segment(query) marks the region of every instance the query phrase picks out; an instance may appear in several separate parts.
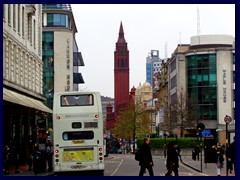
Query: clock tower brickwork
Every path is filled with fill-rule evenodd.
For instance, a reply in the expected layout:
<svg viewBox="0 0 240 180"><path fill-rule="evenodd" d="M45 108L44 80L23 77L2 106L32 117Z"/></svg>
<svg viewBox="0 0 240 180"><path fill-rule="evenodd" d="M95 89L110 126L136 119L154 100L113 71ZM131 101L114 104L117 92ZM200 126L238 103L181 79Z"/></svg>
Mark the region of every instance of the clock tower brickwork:
<svg viewBox="0 0 240 180"><path fill-rule="evenodd" d="M119 35L118 39L116 43L116 48L114 54L114 88L115 108L115 116L117 116L119 111L122 107L126 107L129 102L129 53L127 45L127 42L125 41L123 27L121 22L120 26Z"/></svg>

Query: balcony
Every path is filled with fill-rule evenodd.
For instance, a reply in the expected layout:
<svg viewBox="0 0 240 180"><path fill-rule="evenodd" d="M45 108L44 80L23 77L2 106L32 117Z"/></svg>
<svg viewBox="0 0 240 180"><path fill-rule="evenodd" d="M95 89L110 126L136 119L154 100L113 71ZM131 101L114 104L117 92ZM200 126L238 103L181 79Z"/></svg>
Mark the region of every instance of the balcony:
<svg viewBox="0 0 240 180"><path fill-rule="evenodd" d="M81 52L74 52L73 55L73 66L84 66L84 63L83 58Z"/></svg>
<svg viewBox="0 0 240 180"><path fill-rule="evenodd" d="M73 83L76 84L81 84L86 83L84 81L81 73L73 73Z"/></svg>

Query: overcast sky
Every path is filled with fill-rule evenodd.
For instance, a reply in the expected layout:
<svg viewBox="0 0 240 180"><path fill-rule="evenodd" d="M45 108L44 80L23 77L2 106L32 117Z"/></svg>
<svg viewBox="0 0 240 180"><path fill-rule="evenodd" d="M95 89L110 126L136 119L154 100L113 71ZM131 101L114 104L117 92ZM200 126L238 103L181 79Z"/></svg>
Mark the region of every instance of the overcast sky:
<svg viewBox="0 0 240 180"><path fill-rule="evenodd" d="M199 4L194 4L190 5L186 4L179 4L177 5L169 4L90 4L71 4L74 17L78 32L76 38L79 50L82 54L85 66L79 68L86 84L80 84L80 89L86 91L99 91L103 96L114 97L114 57L115 45L117 41L121 20L123 25L125 39L128 44L130 68L130 90L133 86L137 87L139 83L143 84L146 80L146 58L151 50L159 50L160 58L171 57L171 55L179 43L186 44L190 44L190 37L197 35L198 27L200 27L200 35L215 34L223 34L235 36L235 4ZM198 26L198 17L197 8L199 11L200 26Z"/></svg>

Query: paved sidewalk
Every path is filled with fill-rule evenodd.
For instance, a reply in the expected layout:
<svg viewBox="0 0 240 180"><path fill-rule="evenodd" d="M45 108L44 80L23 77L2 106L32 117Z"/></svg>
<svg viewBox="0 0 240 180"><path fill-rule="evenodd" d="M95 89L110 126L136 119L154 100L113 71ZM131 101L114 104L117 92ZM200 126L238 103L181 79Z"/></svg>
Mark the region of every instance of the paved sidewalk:
<svg viewBox="0 0 240 180"><path fill-rule="evenodd" d="M15 173L15 166L11 166L10 169L9 175L3 175L6 176L51 176L55 174L52 172L43 172L35 175L33 171L31 170L29 170L29 166L27 165L20 165L19 170L20 170L19 173Z"/></svg>
<svg viewBox="0 0 240 180"><path fill-rule="evenodd" d="M43 172L35 175L33 172L34 171L29 171L28 168L27 164L26 166L20 166L20 170L22 170L18 173L16 173L14 172L15 168L13 167L11 168L10 173L9 175L3 175L6 176L54 176L54 172ZM113 156L109 156L104 158L106 159L104 160L108 160L113 158Z"/></svg>
<svg viewBox="0 0 240 180"><path fill-rule="evenodd" d="M46 172L40 173L35 175L33 172L34 171L21 171L23 172L7 175L10 176L52 176L55 174L52 172Z"/></svg>
<svg viewBox="0 0 240 180"><path fill-rule="evenodd" d="M182 163L187 166L193 168L193 169L198 171L201 172L207 176L217 176L216 164L214 163L204 163L204 157L202 157L202 166L201 163L201 156L198 162L198 160L192 160L192 157L190 156L182 156ZM221 176L226 176L226 163L224 160L224 166L221 171ZM228 176L235 176L235 173L233 169L232 173L228 172Z"/></svg>

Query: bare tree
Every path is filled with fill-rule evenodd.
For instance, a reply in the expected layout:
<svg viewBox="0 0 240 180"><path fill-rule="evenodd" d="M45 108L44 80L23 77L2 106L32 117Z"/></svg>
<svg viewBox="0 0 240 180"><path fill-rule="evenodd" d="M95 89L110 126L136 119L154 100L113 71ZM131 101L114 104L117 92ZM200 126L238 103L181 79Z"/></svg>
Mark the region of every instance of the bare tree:
<svg viewBox="0 0 240 180"><path fill-rule="evenodd" d="M179 127L181 132L180 131L180 136L183 137L184 130L187 128L192 128L196 127L197 110L196 105L191 98L188 98L185 93L184 94L182 90L177 96L177 98L171 104L171 116L173 117L171 120L171 126L174 127Z"/></svg>
<svg viewBox="0 0 240 180"><path fill-rule="evenodd" d="M115 124L114 134L118 137L125 138L130 138L134 139L141 134L146 133L146 134L150 132L150 125L151 119L150 121L149 113L139 104L133 105L135 104L130 103L128 106L120 111L119 116ZM135 150L135 143L133 146L133 150Z"/></svg>

